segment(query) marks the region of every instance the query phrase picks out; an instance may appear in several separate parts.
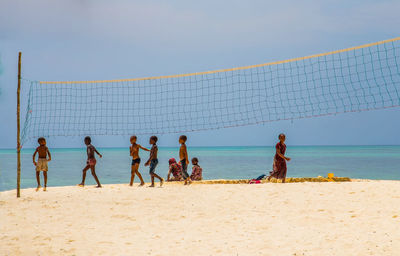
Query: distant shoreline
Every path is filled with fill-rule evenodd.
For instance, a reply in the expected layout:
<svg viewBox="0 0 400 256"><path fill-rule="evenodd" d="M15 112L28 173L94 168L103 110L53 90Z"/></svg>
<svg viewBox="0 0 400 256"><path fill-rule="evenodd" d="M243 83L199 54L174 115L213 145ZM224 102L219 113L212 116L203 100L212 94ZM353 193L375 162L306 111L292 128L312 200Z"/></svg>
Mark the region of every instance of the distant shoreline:
<svg viewBox="0 0 400 256"><path fill-rule="evenodd" d="M354 179L346 177L335 177L336 181L328 181L327 178L322 177L288 177L286 183L332 183L355 182L400 182L400 180L384 180L362 179ZM215 180L210 180L194 181L192 185L188 186L204 185L225 184L239 184L260 185L258 184L249 184L250 179L219 179ZM183 185L184 181L173 181L169 182L165 182L163 186L178 185ZM68 185L64 186L48 186L48 188L59 188L78 187L75 185ZM106 187L113 186L129 185L126 183L117 183L113 184L102 184ZM270 183L272 184L281 183L274 181L268 182L262 179L261 184L266 184ZM22 193L25 190L31 190L37 187L30 187L21 189ZM15 189L0 191L0 193L16 191ZM95 186L92 184L84 186L90 188ZM150 185L150 183L146 181L145 186ZM303 181L299 181L301 180L296 181L296 179L306 179ZM134 183L134 188L140 183Z"/></svg>
<svg viewBox="0 0 400 256"><path fill-rule="evenodd" d="M400 145L293 145L287 144L288 147L298 148L317 147L322 147L320 148L327 147L400 147ZM188 148L197 149L216 149L221 148L219 149L232 148L274 148L274 145L268 145L264 146L191 146ZM56 150L65 150L78 151L87 149L83 146L81 147L67 147L63 148L59 147L50 147L51 149ZM104 147L98 146L97 148L104 150L125 149L129 147L129 145L125 146L117 147ZM174 149L179 148L179 146L159 146L160 149ZM0 148L0 154L2 150L3 151L16 151L16 148ZM35 149L33 146L28 148L22 148L22 152L25 151L30 151Z"/></svg>

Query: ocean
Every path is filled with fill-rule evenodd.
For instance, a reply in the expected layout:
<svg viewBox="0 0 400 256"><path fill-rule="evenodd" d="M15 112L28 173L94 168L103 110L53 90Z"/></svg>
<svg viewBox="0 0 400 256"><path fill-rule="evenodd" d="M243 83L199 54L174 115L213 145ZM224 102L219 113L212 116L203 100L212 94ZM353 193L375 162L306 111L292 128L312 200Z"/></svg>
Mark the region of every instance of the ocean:
<svg viewBox="0 0 400 256"><path fill-rule="evenodd" d="M365 179L377 179L400 180L400 146L288 146L286 155L293 159L288 164L288 177L308 177L325 176L332 171L336 176ZM203 179L244 179L255 178L260 175L267 173L271 170L275 147L188 147L189 158L198 157L199 163L203 169ZM78 149L50 149L52 156L52 160L49 164L48 181L48 186L66 186L80 183L82 170L86 162L86 148ZM128 183L130 178L130 167L131 161L128 148L97 148L103 155L102 159L97 158L98 162L96 169L97 174L102 184ZM10 190L16 187L16 155L15 150L2 150L0 152L0 191ZM36 187L35 169L32 160L33 149L23 149L22 157L21 188ZM163 177L167 177L168 167L168 159L173 157L178 158L178 148L159 148L159 164L155 172ZM150 179L147 167L142 166L148 157L148 152L141 151L142 162L139 170L147 183ZM89 170L86 180L86 185L95 184ZM191 164L188 169L191 174ZM139 182L137 176L134 182Z"/></svg>

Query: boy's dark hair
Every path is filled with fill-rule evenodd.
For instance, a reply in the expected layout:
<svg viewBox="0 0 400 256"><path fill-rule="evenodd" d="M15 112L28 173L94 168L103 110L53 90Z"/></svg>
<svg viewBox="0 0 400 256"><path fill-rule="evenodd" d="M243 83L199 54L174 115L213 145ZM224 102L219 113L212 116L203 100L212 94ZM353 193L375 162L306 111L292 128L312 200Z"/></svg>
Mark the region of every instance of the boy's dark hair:
<svg viewBox="0 0 400 256"><path fill-rule="evenodd" d="M157 136L152 136L151 135L150 140L152 140L156 143L158 140Z"/></svg>
<svg viewBox="0 0 400 256"><path fill-rule="evenodd" d="M197 163L199 162L199 161L197 157L193 157L195 158L192 158L192 163L193 161Z"/></svg>
<svg viewBox="0 0 400 256"><path fill-rule="evenodd" d="M134 135L130 137L131 141L133 138L137 139L137 137L138 136Z"/></svg>
<svg viewBox="0 0 400 256"><path fill-rule="evenodd" d="M179 139L184 141L185 143L187 140L187 136L185 135L181 135L179 138Z"/></svg>
<svg viewBox="0 0 400 256"><path fill-rule="evenodd" d="M84 141L89 141L87 142L91 143L91 139L90 136L86 136L84 139Z"/></svg>
<svg viewBox="0 0 400 256"><path fill-rule="evenodd" d="M284 133L280 133L282 134L279 134L278 138L278 140L281 136L286 137Z"/></svg>
<svg viewBox="0 0 400 256"><path fill-rule="evenodd" d="M37 142L38 141L39 144L41 141L46 141L44 137L39 137L41 138L38 138Z"/></svg>

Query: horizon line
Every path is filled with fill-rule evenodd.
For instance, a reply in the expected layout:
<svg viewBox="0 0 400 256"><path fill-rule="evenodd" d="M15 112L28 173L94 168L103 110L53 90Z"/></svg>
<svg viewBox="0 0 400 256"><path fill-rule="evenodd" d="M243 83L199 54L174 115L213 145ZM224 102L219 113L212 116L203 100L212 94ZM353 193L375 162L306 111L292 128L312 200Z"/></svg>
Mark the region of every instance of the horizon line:
<svg viewBox="0 0 400 256"><path fill-rule="evenodd" d="M289 147L365 147L376 146L380 147L393 146L400 146L400 144L384 144L386 145L378 144L366 144L362 145L358 144L346 145L295 145L285 144ZM223 148L254 147L274 147L274 145L229 145L227 146L189 146L189 148ZM82 147L50 147L53 149L83 149L86 147L84 146ZM125 148L128 146L110 147L101 147L97 146L97 148L108 149L118 149ZM158 145L159 148L179 148L179 146L160 146ZM4 148L0 147L0 150L16 150L16 148ZM25 148L22 148L22 150L27 149L35 149L35 147L29 147Z"/></svg>

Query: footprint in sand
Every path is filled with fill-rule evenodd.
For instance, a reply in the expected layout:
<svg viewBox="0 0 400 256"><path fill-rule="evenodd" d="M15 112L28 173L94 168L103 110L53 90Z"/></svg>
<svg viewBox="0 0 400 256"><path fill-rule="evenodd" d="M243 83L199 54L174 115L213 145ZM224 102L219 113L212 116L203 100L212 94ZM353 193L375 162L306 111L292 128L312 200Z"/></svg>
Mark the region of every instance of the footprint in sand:
<svg viewBox="0 0 400 256"><path fill-rule="evenodd" d="M75 252L75 250L76 249L72 248L68 250L61 248L60 251L64 253L68 253L67 254Z"/></svg>
<svg viewBox="0 0 400 256"><path fill-rule="evenodd" d="M112 215L112 218L117 218L124 219L132 221L136 221L137 220L133 217L126 215Z"/></svg>
<svg viewBox="0 0 400 256"><path fill-rule="evenodd" d="M33 197L27 197L22 200L23 201L25 202L26 201L28 201L28 202L33 200Z"/></svg>
<svg viewBox="0 0 400 256"><path fill-rule="evenodd" d="M113 242L105 241L101 241L98 243L105 244L113 244Z"/></svg>

